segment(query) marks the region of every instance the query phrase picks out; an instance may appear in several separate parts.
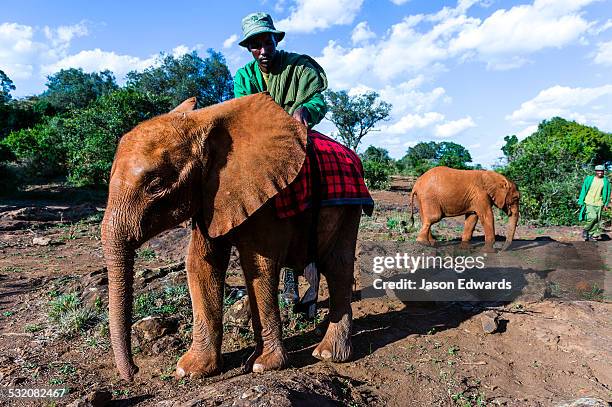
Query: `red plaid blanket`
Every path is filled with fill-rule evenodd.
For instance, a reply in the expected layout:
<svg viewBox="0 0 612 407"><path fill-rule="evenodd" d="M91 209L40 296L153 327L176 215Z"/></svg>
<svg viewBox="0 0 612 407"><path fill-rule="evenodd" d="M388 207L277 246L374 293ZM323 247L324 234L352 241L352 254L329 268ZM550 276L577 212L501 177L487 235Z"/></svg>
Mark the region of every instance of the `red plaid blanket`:
<svg viewBox="0 0 612 407"><path fill-rule="evenodd" d="M366 214L371 215L374 203L364 182L363 175L363 169L360 159L353 151L332 139L313 130L308 130L309 142L313 143L321 176L321 207L339 205L362 205ZM300 213L311 206L312 191L311 178L312 167L307 153L304 164L294 181L274 198L278 217L283 218L293 216Z"/></svg>

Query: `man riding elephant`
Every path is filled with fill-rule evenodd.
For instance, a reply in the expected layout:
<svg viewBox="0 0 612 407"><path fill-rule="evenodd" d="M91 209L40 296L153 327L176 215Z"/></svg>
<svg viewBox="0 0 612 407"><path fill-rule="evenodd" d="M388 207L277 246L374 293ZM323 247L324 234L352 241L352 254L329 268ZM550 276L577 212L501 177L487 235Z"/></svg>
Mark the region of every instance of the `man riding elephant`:
<svg viewBox="0 0 612 407"><path fill-rule="evenodd" d="M297 120L310 129L320 122L325 115L327 108L322 92L327 89L327 79L323 69L315 60L306 55L277 50L277 45L284 37L286 33L275 29L271 16L261 11L247 15L242 21L243 39L238 43L251 53L254 59L238 70L234 77L234 93L236 98L265 91L269 92L274 101ZM319 277L313 262L304 271L304 275L311 286L302 299L299 308L306 312L308 317L315 317ZM298 299L297 283L292 271L286 269L284 281L284 296L287 302L295 304ZM311 230L310 235L316 235ZM316 242L311 242L312 247Z"/></svg>
<svg viewBox="0 0 612 407"><path fill-rule="evenodd" d="M306 55L292 53L276 49L277 45L284 37L285 33L275 29L271 16L265 13L258 12L247 15L242 21L242 27L244 38L238 43L252 53L254 59L236 72L234 79L234 92L236 98L250 94L268 91L272 97L285 111L304 124L310 129L321 121L328 110L322 93L327 89L327 79L323 69L315 60Z"/></svg>

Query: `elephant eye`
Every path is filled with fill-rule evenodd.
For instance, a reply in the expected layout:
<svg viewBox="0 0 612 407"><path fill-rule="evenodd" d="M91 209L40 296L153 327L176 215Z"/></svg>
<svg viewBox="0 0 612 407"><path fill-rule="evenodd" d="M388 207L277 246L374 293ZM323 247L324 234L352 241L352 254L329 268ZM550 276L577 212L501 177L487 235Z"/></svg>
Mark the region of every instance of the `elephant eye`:
<svg viewBox="0 0 612 407"><path fill-rule="evenodd" d="M147 194L148 193L152 195L156 195L159 194L163 192L165 188L165 184L162 178L160 177L155 177L150 181L146 187Z"/></svg>

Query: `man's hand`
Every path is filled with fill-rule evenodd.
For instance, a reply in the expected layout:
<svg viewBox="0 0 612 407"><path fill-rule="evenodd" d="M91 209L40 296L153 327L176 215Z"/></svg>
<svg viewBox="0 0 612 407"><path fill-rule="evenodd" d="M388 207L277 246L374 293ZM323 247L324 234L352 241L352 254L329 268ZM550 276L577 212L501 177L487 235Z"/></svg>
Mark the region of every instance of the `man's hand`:
<svg viewBox="0 0 612 407"><path fill-rule="evenodd" d="M293 114L293 118L305 125L307 128L308 126L308 122L310 118L310 115L307 109L303 107L301 107L296 110L295 110Z"/></svg>

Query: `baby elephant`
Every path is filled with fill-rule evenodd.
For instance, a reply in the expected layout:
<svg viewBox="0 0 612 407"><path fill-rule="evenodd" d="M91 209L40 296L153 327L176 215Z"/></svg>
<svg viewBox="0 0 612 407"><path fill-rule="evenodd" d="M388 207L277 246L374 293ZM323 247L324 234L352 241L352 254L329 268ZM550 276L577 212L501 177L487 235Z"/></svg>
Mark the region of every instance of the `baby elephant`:
<svg viewBox="0 0 612 407"><path fill-rule="evenodd" d="M462 239L462 247L468 247L476 224L479 219L484 228L485 238L485 251L494 251L493 247L495 240L494 217L492 207L494 205L502 210L510 217L507 227L506 241L502 250L506 250L512 242L519 217L519 192L515 184L502 175L493 171L479 170L459 170L441 166L431 169L418 178L412 190L410 203L411 221L414 225L413 203L417 197L422 227L417 238L418 242L434 245L435 241L431 233L431 226L444 217L449 217L465 215L465 223Z"/></svg>

